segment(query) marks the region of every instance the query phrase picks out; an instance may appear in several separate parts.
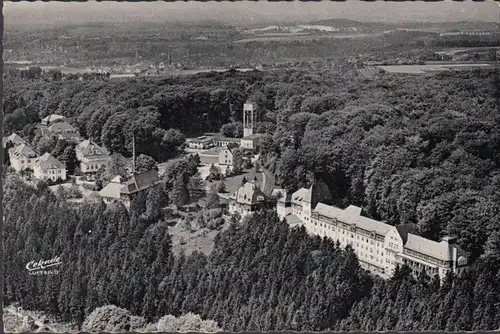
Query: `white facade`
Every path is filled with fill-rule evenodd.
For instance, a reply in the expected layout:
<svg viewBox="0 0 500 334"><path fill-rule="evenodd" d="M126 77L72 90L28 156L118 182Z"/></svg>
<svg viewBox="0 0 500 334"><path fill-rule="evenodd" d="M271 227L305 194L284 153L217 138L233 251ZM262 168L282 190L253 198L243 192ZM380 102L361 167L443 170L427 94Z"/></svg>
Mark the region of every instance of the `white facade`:
<svg viewBox="0 0 500 334"><path fill-rule="evenodd" d="M248 139L242 138L241 141L241 147L244 149L248 149L253 150L254 148L254 140L252 139Z"/></svg>
<svg viewBox="0 0 500 334"><path fill-rule="evenodd" d="M231 166L233 163L233 152L232 154L231 150L225 149L221 151L220 151L218 155L218 161L219 165L227 165Z"/></svg>
<svg viewBox="0 0 500 334"><path fill-rule="evenodd" d="M80 168L83 173L93 173L97 172L101 168L107 168L111 158L107 150L98 146L94 143L89 140L86 140L77 145L75 150L77 158L80 162Z"/></svg>
<svg viewBox="0 0 500 334"><path fill-rule="evenodd" d="M28 169L34 169L34 163L37 157L37 155L30 147L25 144L22 144L18 146L10 149L8 153L11 166L18 172Z"/></svg>
<svg viewBox="0 0 500 334"><path fill-rule="evenodd" d="M290 214L298 217L307 231L311 234L329 238L340 243L341 247L351 246L358 257L360 265L371 272L385 278L391 277L397 265L407 264L414 270L425 270L429 276L439 275L442 280L448 271L458 274L465 270L467 263L467 259L459 254L460 250L451 244L447 238L439 242L429 240L412 233L403 225L397 227L362 216L361 208L351 205L345 210L319 202L315 207L311 207L311 196L310 189L302 188L291 195L288 200L285 196L277 202L277 214L283 219Z"/></svg>
<svg viewBox="0 0 500 334"><path fill-rule="evenodd" d="M58 179L66 180L66 169L65 165L48 153L45 153L44 155L36 159L34 163L34 175L37 179L42 180L49 180L55 181Z"/></svg>

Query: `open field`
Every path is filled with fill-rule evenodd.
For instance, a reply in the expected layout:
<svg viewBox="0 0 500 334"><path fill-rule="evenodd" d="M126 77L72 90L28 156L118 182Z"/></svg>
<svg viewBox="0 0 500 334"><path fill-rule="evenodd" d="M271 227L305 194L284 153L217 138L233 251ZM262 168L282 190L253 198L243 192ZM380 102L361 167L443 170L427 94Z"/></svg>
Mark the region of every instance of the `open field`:
<svg viewBox="0 0 500 334"><path fill-rule="evenodd" d="M191 254L192 252L197 251L209 255L213 248L214 244L214 240L216 236L219 232L219 230L212 230L205 228L192 232L186 230L179 223L174 226L169 228L169 231L172 236L172 245L173 249L176 254L180 254L182 252L187 255Z"/></svg>
<svg viewBox="0 0 500 334"><path fill-rule="evenodd" d="M415 74L423 74L429 72L459 70L477 68L493 67L489 64L427 64L425 65L398 65L380 66L376 66L387 72L392 73Z"/></svg>
<svg viewBox="0 0 500 334"><path fill-rule="evenodd" d="M280 42L299 41L303 41L323 39L335 39L358 38L371 38L376 37L381 35L379 34L365 34L358 33L356 34L336 34L314 35L298 35L294 34L284 35L286 34L271 36L259 36L251 37L234 41L234 43L262 42Z"/></svg>
<svg viewBox="0 0 500 334"><path fill-rule="evenodd" d="M445 55L452 56L461 53L475 51L479 52L483 51L492 50L499 50L500 48L500 47L470 47L466 48L455 48L447 49L436 52L437 54L441 55Z"/></svg>

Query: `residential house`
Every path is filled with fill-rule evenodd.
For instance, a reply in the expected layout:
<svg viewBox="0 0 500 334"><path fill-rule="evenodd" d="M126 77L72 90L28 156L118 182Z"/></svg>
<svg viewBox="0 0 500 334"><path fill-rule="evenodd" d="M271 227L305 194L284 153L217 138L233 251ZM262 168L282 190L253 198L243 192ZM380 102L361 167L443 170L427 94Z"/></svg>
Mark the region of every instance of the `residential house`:
<svg viewBox="0 0 500 334"><path fill-rule="evenodd" d="M121 176L117 176L111 180L105 187L99 191L99 197L101 197L106 204L107 204L115 200L119 201L121 198L120 194L120 190L123 188L124 184L122 184Z"/></svg>
<svg viewBox="0 0 500 334"><path fill-rule="evenodd" d="M28 168L33 170L35 161L38 156L28 145L23 143L12 148L8 151L11 166L18 172L19 172Z"/></svg>
<svg viewBox="0 0 500 334"><path fill-rule="evenodd" d="M247 182L233 193L229 198L229 211L231 214L235 213L239 213L243 217L253 212L257 211L266 207L267 203L267 198L260 188L252 182Z"/></svg>
<svg viewBox="0 0 500 334"><path fill-rule="evenodd" d="M61 115L53 114L42 119L41 123L43 127L44 126L47 127L57 122L60 122L65 120L65 117Z"/></svg>
<svg viewBox="0 0 500 334"><path fill-rule="evenodd" d="M151 170L140 174L136 174L126 181L120 191L121 200L126 207L130 208L131 201L140 194L145 192L149 189L157 186L161 184L161 181L158 174L155 170Z"/></svg>
<svg viewBox="0 0 500 334"><path fill-rule="evenodd" d="M27 143L24 139L15 133L13 133L10 135L2 138L2 145L4 149L5 149L8 142L12 143L15 147L16 146L23 144L27 144Z"/></svg>
<svg viewBox="0 0 500 334"><path fill-rule="evenodd" d="M71 142L78 143L82 140L77 129L76 129L70 124L64 121L60 121L48 126L45 130L45 135L50 136L55 136L59 139L64 139Z"/></svg>
<svg viewBox="0 0 500 334"><path fill-rule="evenodd" d="M293 193L290 197L286 196L277 202L277 213L282 218L293 215L298 217L309 233L323 237L328 237L338 242L343 247L350 245L357 255L361 266L373 273L385 278L391 277L397 265L407 264L415 272L425 270L429 275L437 274L442 280L450 270L459 275L467 266L467 258L464 252L455 245L452 238L444 238L438 242L418 236L415 229L412 225L401 225L395 226L366 217L363 213L361 208L351 205L344 210L331 205L331 199L325 192L326 188L322 186L318 187L314 183L310 189L302 188Z"/></svg>
<svg viewBox="0 0 500 334"><path fill-rule="evenodd" d="M34 175L37 179L42 180L49 180L56 181L57 179L66 180L66 169L65 165L50 154L46 153L40 157L36 159L33 165Z"/></svg>
<svg viewBox="0 0 500 334"><path fill-rule="evenodd" d="M76 146L75 150L77 158L80 162L80 168L83 173L93 173L97 172L101 168L106 168L111 160L110 155L108 151L104 148L99 146L90 140L85 140Z"/></svg>
<svg viewBox="0 0 500 334"><path fill-rule="evenodd" d="M227 165L232 166L233 162L233 154L234 150L230 149L223 149L225 150L221 150L218 155L218 161L219 165Z"/></svg>
<svg viewBox="0 0 500 334"><path fill-rule="evenodd" d="M107 203L114 201L114 200L119 201L125 205L129 209L133 199L141 193L145 192L152 187L155 187L161 184L161 181L156 170L151 170L146 172L132 176L129 180L122 182L119 176L116 177L99 192L100 197Z"/></svg>

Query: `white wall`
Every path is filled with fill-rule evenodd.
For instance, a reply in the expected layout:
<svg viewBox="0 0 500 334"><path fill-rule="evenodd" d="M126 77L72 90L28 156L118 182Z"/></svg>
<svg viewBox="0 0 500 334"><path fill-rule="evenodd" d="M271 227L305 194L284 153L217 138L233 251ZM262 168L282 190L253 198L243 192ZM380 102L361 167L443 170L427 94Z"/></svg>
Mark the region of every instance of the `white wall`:
<svg viewBox="0 0 500 334"><path fill-rule="evenodd" d="M37 166L34 169L34 176L38 179L43 180L52 179L50 180L55 181L59 178L63 179L61 180L66 180L66 170L65 168L57 169L46 170L45 173Z"/></svg>

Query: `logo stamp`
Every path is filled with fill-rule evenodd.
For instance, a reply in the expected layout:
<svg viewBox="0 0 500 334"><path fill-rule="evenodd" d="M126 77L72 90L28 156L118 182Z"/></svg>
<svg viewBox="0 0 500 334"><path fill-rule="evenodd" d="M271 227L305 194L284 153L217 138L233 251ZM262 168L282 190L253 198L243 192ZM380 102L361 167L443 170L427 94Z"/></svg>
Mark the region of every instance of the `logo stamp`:
<svg viewBox="0 0 500 334"><path fill-rule="evenodd" d="M36 261L31 261L26 264L26 268L29 274L34 276L51 275L59 274L59 270L57 269L62 263L60 256L57 256L53 258L48 260L43 260L43 259Z"/></svg>

